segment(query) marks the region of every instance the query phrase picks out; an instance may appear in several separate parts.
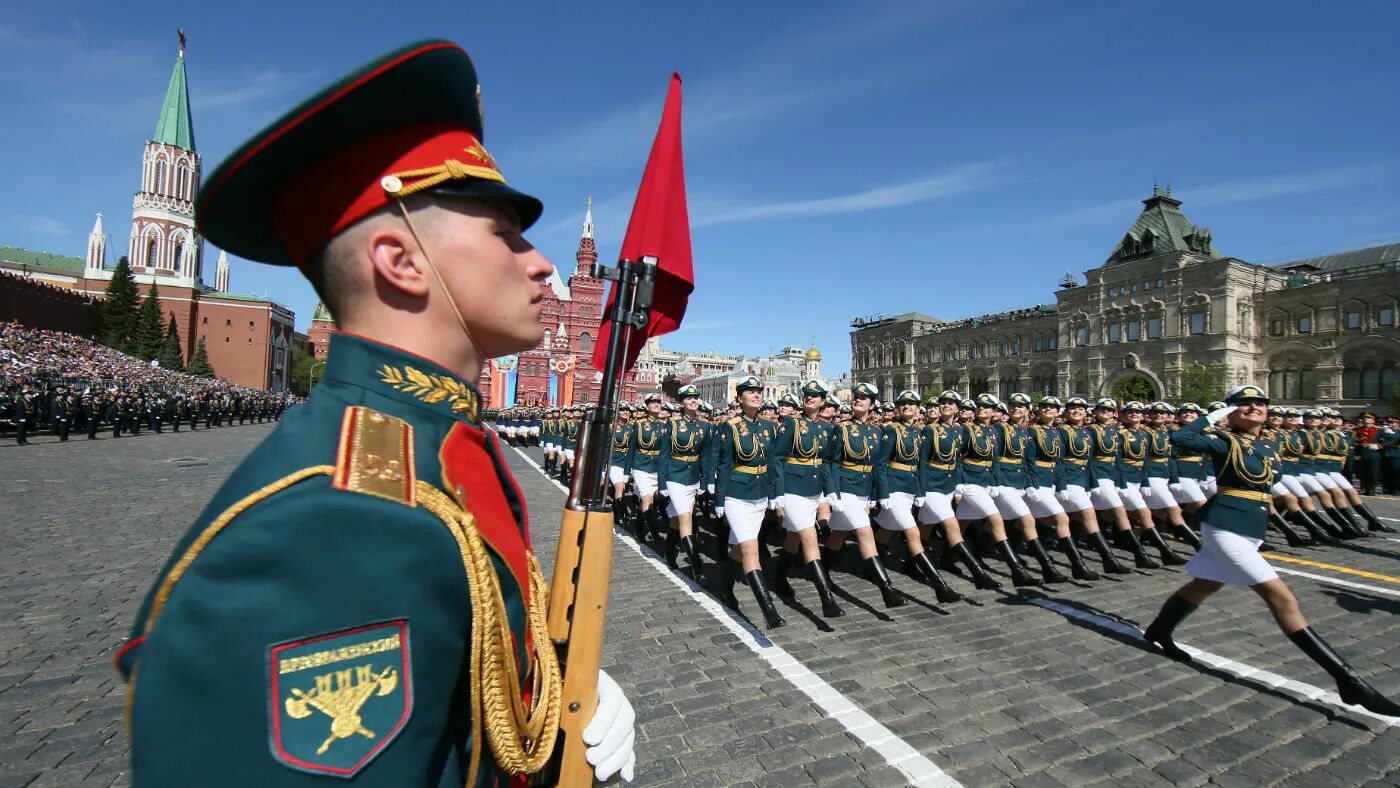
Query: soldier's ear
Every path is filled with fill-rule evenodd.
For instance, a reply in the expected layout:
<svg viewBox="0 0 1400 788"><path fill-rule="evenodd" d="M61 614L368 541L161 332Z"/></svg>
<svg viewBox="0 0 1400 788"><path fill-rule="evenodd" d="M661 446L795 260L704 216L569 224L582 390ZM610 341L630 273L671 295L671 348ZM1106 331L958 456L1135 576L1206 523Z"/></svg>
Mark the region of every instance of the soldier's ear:
<svg viewBox="0 0 1400 788"><path fill-rule="evenodd" d="M415 300L425 298L429 291L429 272L422 252L407 231L395 227L382 225L370 231L365 238L364 247L372 268L374 280L373 285L383 300L392 303L404 297Z"/></svg>

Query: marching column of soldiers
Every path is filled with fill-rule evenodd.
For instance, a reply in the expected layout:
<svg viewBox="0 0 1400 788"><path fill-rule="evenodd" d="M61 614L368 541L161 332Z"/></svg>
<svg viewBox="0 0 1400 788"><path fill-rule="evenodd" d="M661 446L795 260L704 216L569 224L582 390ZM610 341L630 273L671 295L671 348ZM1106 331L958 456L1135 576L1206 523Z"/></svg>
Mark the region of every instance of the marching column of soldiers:
<svg viewBox="0 0 1400 788"><path fill-rule="evenodd" d="M88 440L97 440L100 433L110 429L111 437L139 436L143 430L162 434L167 426L176 433L186 424L190 430L275 421L298 399L288 394L209 392L190 393L177 391L83 387L61 384L40 390L31 384L19 384L0 392L0 412L19 445L27 445L31 434L45 430L58 437L60 442L68 442L74 433L85 435Z"/></svg>
<svg viewBox="0 0 1400 788"><path fill-rule="evenodd" d="M977 590L1001 590L986 560L1001 562L1013 587L1066 582L1050 551L1061 552L1077 582L1101 580L1081 551L1096 555L1104 575L1131 574L1112 548L1128 552L1139 571L1182 565L1195 577L1231 560L1215 554L1214 541L1237 498L1260 505L1259 520L1293 547L1328 544L1394 530L1369 510L1361 495L1395 491L1400 474L1400 416L1378 427L1375 414L1363 413L1353 430L1334 408L1271 408L1260 432L1243 438L1267 471L1260 492L1242 489L1234 466L1209 452L1198 435L1236 434L1221 415L1229 410L1224 401L1202 406L1013 394L1005 401L988 393L971 398L951 389L926 402L908 389L883 402L875 386L858 382L844 404L814 380L776 401L764 401L762 381L753 375L737 383L737 398L727 409L714 409L691 384L680 387L674 404L653 393L636 407L623 403L612 432L608 476L615 522L665 557L667 565L701 583L705 577L703 542L708 538L719 572L716 594L732 610L741 607L733 588L742 577L770 629L786 624L772 597L796 599L795 575L810 580L826 619L842 617L831 570L842 569L853 539L861 576L877 588L887 608L907 604L887 568L902 543L900 569L946 604L964 600L943 573L965 579ZM559 408L514 408L494 414L497 428L512 445L542 445L545 472L567 484L572 475L580 419L587 405ZM1329 663L1308 636L1293 639L1335 676L1349 701L1394 713L1396 706L1369 688L1339 657ZM1170 601L1155 626L1160 633L1182 603ZM1164 635L1166 654L1184 656Z"/></svg>

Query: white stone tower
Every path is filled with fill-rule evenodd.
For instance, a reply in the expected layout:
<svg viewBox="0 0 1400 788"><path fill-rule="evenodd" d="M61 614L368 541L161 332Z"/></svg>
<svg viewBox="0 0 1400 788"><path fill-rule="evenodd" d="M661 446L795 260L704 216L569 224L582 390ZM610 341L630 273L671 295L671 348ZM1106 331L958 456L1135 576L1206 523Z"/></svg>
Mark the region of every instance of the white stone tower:
<svg viewBox="0 0 1400 788"><path fill-rule="evenodd" d="M102 214L98 212L93 229L89 235L85 261L84 276L88 278L95 278L100 276L105 267L106 236L103 229Z"/></svg>

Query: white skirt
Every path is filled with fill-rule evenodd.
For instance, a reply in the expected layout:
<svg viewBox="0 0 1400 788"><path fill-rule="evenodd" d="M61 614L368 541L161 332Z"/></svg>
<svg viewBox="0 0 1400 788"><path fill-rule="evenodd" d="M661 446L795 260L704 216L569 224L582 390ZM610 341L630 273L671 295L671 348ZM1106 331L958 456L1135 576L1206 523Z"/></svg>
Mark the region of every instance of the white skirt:
<svg viewBox="0 0 1400 788"><path fill-rule="evenodd" d="M1205 481L1200 484L1203 493L1208 497L1213 497L1216 493L1218 489L1218 485L1216 477L1213 475L1208 475Z"/></svg>
<svg viewBox="0 0 1400 788"><path fill-rule="evenodd" d="M575 458L575 449L571 448L563 448L563 455L566 460L573 461Z"/></svg>
<svg viewBox="0 0 1400 788"><path fill-rule="evenodd" d="M724 516L729 527L728 542L731 546L756 539L758 535L768 508L766 499L747 500L743 499L725 498Z"/></svg>
<svg viewBox="0 0 1400 788"><path fill-rule="evenodd" d="M1280 484L1290 493L1296 497L1301 498L1307 498L1310 494L1298 476L1291 474L1280 476Z"/></svg>
<svg viewBox="0 0 1400 788"><path fill-rule="evenodd" d="M699 489L699 484L684 484L668 481L666 484L667 492L670 502L667 508L668 515L674 517L684 514L691 514L694 506L694 501Z"/></svg>
<svg viewBox="0 0 1400 788"><path fill-rule="evenodd" d="M815 526L816 522L817 507L821 499L821 495L803 496L791 494L784 494L779 500L778 504L783 510L784 515L783 526L786 531L795 533Z"/></svg>
<svg viewBox="0 0 1400 788"><path fill-rule="evenodd" d="M1090 493L1094 508L1101 510L1124 508L1123 501L1116 486L1111 479L1099 479Z"/></svg>
<svg viewBox="0 0 1400 788"><path fill-rule="evenodd" d="M1033 487L1024 491L1025 502L1034 518L1038 519L1058 516L1065 513L1065 509L1057 498L1053 487Z"/></svg>
<svg viewBox="0 0 1400 788"><path fill-rule="evenodd" d="M1140 490L1140 483L1129 482L1127 486L1118 488L1119 495L1125 509L1129 511L1137 511L1148 507Z"/></svg>
<svg viewBox="0 0 1400 788"><path fill-rule="evenodd" d="M638 496L641 497L653 496L657 491L659 486L657 473L633 469L632 474L633 480Z"/></svg>
<svg viewBox="0 0 1400 788"><path fill-rule="evenodd" d="M959 492L961 498L956 508L957 519L964 521L979 520L998 513L997 507L987 488L980 485L969 485L959 485Z"/></svg>
<svg viewBox="0 0 1400 788"><path fill-rule="evenodd" d="M926 524L935 524L950 520L955 519L953 493L925 492L923 505L919 509L919 522Z"/></svg>
<svg viewBox="0 0 1400 788"><path fill-rule="evenodd" d="M629 477L622 466L614 465L610 465L608 472L609 481L613 484L625 484Z"/></svg>
<svg viewBox="0 0 1400 788"><path fill-rule="evenodd" d="M1354 489L1350 481L1340 472L1333 471L1328 474L1338 487L1345 490L1350 490Z"/></svg>
<svg viewBox="0 0 1400 788"><path fill-rule="evenodd" d="M542 447L543 451L547 453L555 451L556 445L552 442L547 442L542 442Z"/></svg>
<svg viewBox="0 0 1400 788"><path fill-rule="evenodd" d="M1279 576L1258 551L1261 540L1250 538L1203 523L1201 528L1202 548L1186 563L1186 570L1192 577L1235 585L1252 586L1275 579Z"/></svg>
<svg viewBox="0 0 1400 788"><path fill-rule="evenodd" d="M1328 473L1324 472L1301 475L1299 478L1307 489L1313 493L1323 493L1321 492L1337 489L1337 485Z"/></svg>
<svg viewBox="0 0 1400 788"><path fill-rule="evenodd" d="M868 513L869 498L848 493L840 493L836 506L832 506L832 514L829 524L831 529L835 531L852 531L862 528L870 528L870 521Z"/></svg>
<svg viewBox="0 0 1400 788"><path fill-rule="evenodd" d="M1030 514L1023 497L1022 490L1006 486L997 487L998 495L993 499L1004 521L1015 520Z"/></svg>
<svg viewBox="0 0 1400 788"><path fill-rule="evenodd" d="M1177 504L1176 497L1170 488L1170 483L1167 478L1155 477L1148 477L1143 495L1148 507L1155 511L1176 508Z"/></svg>
<svg viewBox="0 0 1400 788"><path fill-rule="evenodd" d="M1191 503L1202 503L1206 501L1207 497L1196 479L1182 478L1173 492L1178 503L1182 504Z"/></svg>
<svg viewBox="0 0 1400 788"><path fill-rule="evenodd" d="M1057 497L1065 508L1071 512L1078 512L1093 509L1094 505L1088 492L1081 485L1067 485L1066 489L1057 493Z"/></svg>
<svg viewBox="0 0 1400 788"><path fill-rule="evenodd" d="M882 509L876 516L876 522L884 529L894 531L902 531L911 528L918 528L912 511L914 495L903 492L891 492L888 498L890 506Z"/></svg>

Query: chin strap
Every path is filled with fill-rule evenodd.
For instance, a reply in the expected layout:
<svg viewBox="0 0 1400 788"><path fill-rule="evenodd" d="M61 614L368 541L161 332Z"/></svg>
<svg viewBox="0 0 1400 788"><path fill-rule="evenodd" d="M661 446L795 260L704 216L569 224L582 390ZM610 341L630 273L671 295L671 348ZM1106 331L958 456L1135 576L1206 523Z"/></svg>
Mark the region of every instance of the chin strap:
<svg viewBox="0 0 1400 788"><path fill-rule="evenodd" d="M438 269L428 253L426 247L416 229L402 197L399 193L392 193L394 197L394 202L429 268L443 293L456 318L463 333L477 358L486 359L468 327L465 320L458 307L452 293L446 284Z"/></svg>

